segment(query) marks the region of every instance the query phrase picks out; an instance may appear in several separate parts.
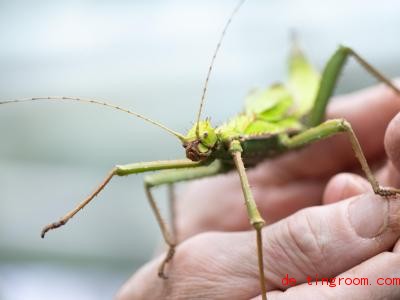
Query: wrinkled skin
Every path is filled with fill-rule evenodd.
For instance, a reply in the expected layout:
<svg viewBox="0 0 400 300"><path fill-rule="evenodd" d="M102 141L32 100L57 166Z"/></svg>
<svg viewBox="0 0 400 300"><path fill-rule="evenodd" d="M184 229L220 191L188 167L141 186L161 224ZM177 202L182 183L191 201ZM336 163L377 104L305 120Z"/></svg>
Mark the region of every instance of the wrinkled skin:
<svg viewBox="0 0 400 300"><path fill-rule="evenodd" d="M263 230L266 279L269 299L400 299L399 286L380 286L375 283L377 277L400 277L400 197L388 201L374 195L368 182L356 173L361 174L346 136L342 135L318 142L297 152L292 152L273 161L266 161L248 172L250 183L259 207L268 224ZM176 255L167 269L169 280L160 280L157 276L157 268L163 256L158 257L144 266L125 283L116 296L119 300L144 299L261 299L257 268L255 233L250 229L237 174L233 173L191 183L179 199L177 225L180 239L184 240L177 249ZM368 160L382 185L400 188L400 98L383 86L378 86L363 91L340 97L340 101L333 101L328 110L328 118L344 117L352 124ZM371 286L342 285L332 288L307 284L307 275L323 277L368 277ZM294 287L283 286L282 279L287 274L296 279L297 283Z"/></svg>

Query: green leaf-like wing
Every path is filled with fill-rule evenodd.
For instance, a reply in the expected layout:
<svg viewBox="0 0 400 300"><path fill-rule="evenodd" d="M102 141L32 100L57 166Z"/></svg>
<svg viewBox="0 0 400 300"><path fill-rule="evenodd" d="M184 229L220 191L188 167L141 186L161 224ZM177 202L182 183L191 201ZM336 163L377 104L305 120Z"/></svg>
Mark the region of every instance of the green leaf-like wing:
<svg viewBox="0 0 400 300"><path fill-rule="evenodd" d="M301 116L309 112L313 105L318 91L320 80L320 75L309 62L298 46L296 42L294 42L289 60L289 79L288 86L294 98L296 115Z"/></svg>
<svg viewBox="0 0 400 300"><path fill-rule="evenodd" d="M300 129L301 124L296 116L294 116L294 101L291 93L283 84L275 84L263 90L257 90L249 95L246 100L246 110L245 115L250 118L250 122L241 124L247 127L241 127L242 133L246 135L271 134L280 133L289 130L295 130Z"/></svg>
<svg viewBox="0 0 400 300"><path fill-rule="evenodd" d="M281 84L276 84L262 90L256 90L252 92L247 96L245 109L247 115L255 115L259 118L266 120L273 121L282 119L286 115L287 111L293 104L293 99L289 91Z"/></svg>
<svg viewBox="0 0 400 300"><path fill-rule="evenodd" d="M276 134L293 130L301 130L303 127L301 123L299 122L297 118L293 117L287 117L289 118L282 119L276 122L272 122L261 120L256 120L248 125L248 126L245 130L245 134L249 135L266 134Z"/></svg>
<svg viewBox="0 0 400 300"><path fill-rule="evenodd" d="M309 112L313 106L320 83L320 76L295 44L290 57L289 81L286 85L280 84L276 84L264 89L253 90L246 99L245 111L217 128L217 134L224 139L228 140L234 137L286 133L294 131L302 130L304 126L301 121L301 117Z"/></svg>

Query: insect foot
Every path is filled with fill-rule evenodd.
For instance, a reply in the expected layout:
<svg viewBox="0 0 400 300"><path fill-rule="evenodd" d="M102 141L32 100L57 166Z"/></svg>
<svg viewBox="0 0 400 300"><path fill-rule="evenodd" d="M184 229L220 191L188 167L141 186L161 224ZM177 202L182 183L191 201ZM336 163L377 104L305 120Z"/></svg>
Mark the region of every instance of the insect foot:
<svg viewBox="0 0 400 300"><path fill-rule="evenodd" d="M64 220L60 220L60 221L52 223L44 227L41 233L41 238L44 238L46 233L50 230L52 230L62 226L66 224L68 222Z"/></svg>
<svg viewBox="0 0 400 300"><path fill-rule="evenodd" d="M389 197L396 196L396 194L400 194L400 190L399 189L387 188L383 187L379 187L377 191L375 193L383 197Z"/></svg>
<svg viewBox="0 0 400 300"><path fill-rule="evenodd" d="M158 276L163 279L168 279L168 276L164 274L166 273L164 272L166 264L172 259L175 253L175 249L176 245L170 245L166 256L160 265L158 269Z"/></svg>

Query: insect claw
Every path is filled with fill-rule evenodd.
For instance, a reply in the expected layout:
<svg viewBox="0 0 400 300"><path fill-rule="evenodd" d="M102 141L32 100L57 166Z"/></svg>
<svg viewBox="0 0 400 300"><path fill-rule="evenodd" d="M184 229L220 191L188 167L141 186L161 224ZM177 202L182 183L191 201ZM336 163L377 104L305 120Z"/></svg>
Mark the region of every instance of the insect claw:
<svg viewBox="0 0 400 300"><path fill-rule="evenodd" d="M397 195L395 194L400 194L400 190L388 188L383 187L379 187L375 193L383 197L387 198L392 197Z"/></svg>
<svg viewBox="0 0 400 300"><path fill-rule="evenodd" d="M52 223L44 227L41 233L41 238L44 238L46 234L49 230L55 229L64 225L68 222L64 220L60 220L60 221Z"/></svg>
<svg viewBox="0 0 400 300"><path fill-rule="evenodd" d="M163 270L159 270L158 275L160 278L165 280L168 279L168 278L167 274L166 276Z"/></svg>
<svg viewBox="0 0 400 300"><path fill-rule="evenodd" d="M175 253L175 246L177 245L172 244L168 245L170 246L169 248L166 256L159 267L158 272L158 276L162 279L168 279L168 277L169 276L165 275L164 270L166 265L173 257Z"/></svg>

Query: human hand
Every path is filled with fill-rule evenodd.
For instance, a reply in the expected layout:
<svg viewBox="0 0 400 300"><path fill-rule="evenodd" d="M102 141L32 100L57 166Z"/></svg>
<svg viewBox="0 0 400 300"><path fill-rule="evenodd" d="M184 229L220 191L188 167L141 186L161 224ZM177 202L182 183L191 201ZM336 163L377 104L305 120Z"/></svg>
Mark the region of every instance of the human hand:
<svg viewBox="0 0 400 300"><path fill-rule="evenodd" d="M398 200L385 200L372 194L369 183L357 175L341 174L334 177L326 185L328 178L340 171L354 169L358 166L346 137L342 135L316 143L299 151L290 153L275 160L265 162L247 173L260 210L269 224L275 223L263 229L266 278L269 299L341 298L364 299L399 298L400 292L397 286L379 286L376 282L377 277L399 277L400 255L400 242L393 248L400 235L398 228L400 204ZM117 299L249 299L259 294L255 235L254 231L236 232L250 229L237 175L233 173L215 178L202 180L192 185L182 197L178 210L177 225L180 239L192 237L181 244L167 270L169 280L160 280L157 276L157 268L163 257L151 261L128 281L120 292ZM400 113L400 100L385 88L378 87L343 97L342 101L333 102L328 112L329 118L344 117L352 124L370 164L378 163L385 159L383 136L390 161L376 173L381 185L400 187ZM368 278L371 286L340 285L332 288L307 284L307 276L315 277L316 273L320 277ZM282 284L282 279L287 275L296 279L296 286L290 288ZM386 126L396 114L388 129L385 134ZM301 208L323 204L324 205L305 209ZM212 230L226 231L200 233Z"/></svg>

